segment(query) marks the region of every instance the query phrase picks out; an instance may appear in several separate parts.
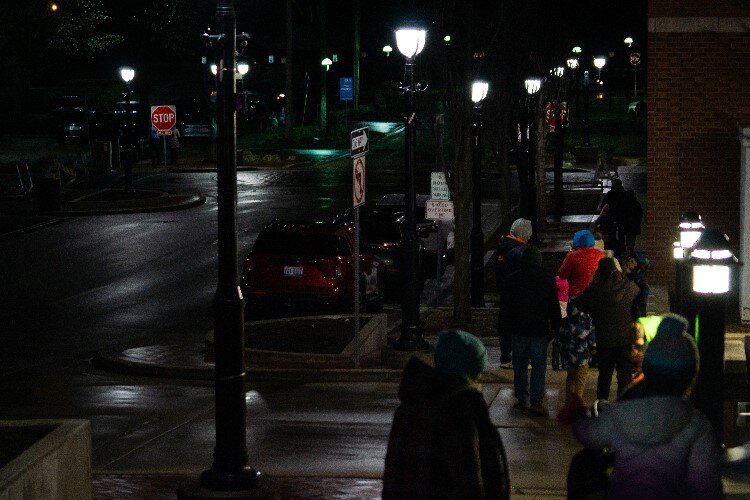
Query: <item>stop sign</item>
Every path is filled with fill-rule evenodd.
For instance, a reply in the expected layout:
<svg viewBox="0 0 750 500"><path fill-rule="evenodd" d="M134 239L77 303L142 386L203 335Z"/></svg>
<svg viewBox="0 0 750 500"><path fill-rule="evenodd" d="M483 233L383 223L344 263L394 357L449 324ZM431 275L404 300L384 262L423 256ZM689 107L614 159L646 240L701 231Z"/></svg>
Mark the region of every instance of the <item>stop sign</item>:
<svg viewBox="0 0 750 500"><path fill-rule="evenodd" d="M176 110L175 106L169 105L158 105L151 107L151 122L153 127L161 134L169 135L176 124Z"/></svg>

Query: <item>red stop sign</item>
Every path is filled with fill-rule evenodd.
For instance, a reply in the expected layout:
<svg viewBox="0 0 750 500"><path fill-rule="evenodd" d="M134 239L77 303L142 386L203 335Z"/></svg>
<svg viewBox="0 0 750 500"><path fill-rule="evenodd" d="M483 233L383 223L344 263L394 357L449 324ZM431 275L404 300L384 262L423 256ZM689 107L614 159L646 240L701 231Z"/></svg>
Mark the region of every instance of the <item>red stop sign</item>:
<svg viewBox="0 0 750 500"><path fill-rule="evenodd" d="M152 125L157 131L162 132L171 131L176 124L176 106L166 105L151 106L151 121Z"/></svg>

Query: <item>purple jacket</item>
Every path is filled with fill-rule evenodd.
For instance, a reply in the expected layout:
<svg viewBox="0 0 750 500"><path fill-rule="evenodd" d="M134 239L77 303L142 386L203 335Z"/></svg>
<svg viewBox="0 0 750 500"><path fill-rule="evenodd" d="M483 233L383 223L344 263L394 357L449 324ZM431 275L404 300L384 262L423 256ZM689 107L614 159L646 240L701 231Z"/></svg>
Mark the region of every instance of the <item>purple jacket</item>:
<svg viewBox="0 0 750 500"><path fill-rule="evenodd" d="M631 500L638 498L680 499L688 498L703 499L723 498L720 470L721 463L719 449L710 424L704 414L693 408L690 402L674 396L656 396L615 402L601 406L599 416L580 419L573 423L573 433L584 446L597 449L606 447L614 451L614 465L607 499Z"/></svg>

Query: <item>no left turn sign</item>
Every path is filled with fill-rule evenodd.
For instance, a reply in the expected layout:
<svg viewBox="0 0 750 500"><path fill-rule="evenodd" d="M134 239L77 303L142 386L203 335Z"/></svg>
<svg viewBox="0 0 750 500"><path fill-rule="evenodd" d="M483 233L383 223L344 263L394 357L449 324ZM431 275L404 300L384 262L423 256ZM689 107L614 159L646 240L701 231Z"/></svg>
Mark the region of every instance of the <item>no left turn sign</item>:
<svg viewBox="0 0 750 500"><path fill-rule="evenodd" d="M365 200L365 157L362 156L357 158L353 159L353 207L356 208L363 204Z"/></svg>

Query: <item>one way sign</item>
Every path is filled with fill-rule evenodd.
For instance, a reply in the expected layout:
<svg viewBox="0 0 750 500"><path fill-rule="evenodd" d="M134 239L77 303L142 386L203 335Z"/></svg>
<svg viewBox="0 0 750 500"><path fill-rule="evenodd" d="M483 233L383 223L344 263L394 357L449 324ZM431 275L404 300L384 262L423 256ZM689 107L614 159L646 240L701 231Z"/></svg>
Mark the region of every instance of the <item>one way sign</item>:
<svg viewBox="0 0 750 500"><path fill-rule="evenodd" d="M351 141L351 157L354 158L361 156L368 152L369 148L368 133L369 135L369 127L365 127L355 130L350 133Z"/></svg>

